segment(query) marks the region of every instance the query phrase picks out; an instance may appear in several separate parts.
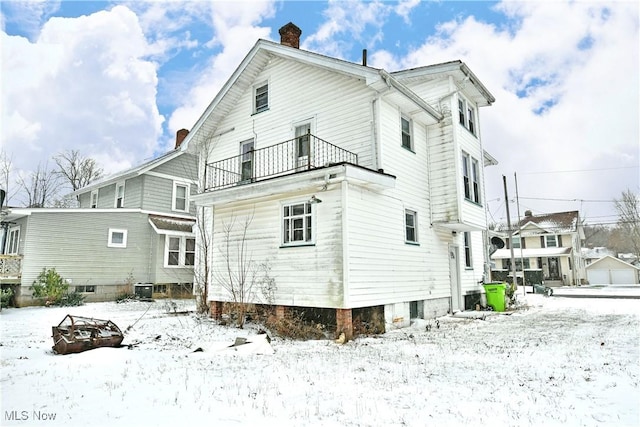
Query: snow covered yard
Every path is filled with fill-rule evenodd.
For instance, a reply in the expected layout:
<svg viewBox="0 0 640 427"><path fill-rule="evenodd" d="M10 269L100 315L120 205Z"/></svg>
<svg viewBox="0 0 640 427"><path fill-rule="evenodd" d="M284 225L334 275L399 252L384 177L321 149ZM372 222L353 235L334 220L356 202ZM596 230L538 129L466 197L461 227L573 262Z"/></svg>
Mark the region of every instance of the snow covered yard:
<svg viewBox="0 0 640 427"><path fill-rule="evenodd" d="M62 425L67 426L174 426L204 424L220 426L453 426L462 425L521 426L640 426L640 300L545 298L539 295L526 295L528 307L509 315L491 314L484 320L444 316L436 321L417 321L409 328L391 331L379 337L359 338L342 346L332 341L297 342L273 338L273 354L245 354L225 348L238 337L252 338L257 330L250 325L245 331L219 325L192 315L168 315L165 302L97 303L75 308L26 308L1 311L1 378L2 404L0 426ZM104 348L66 356L52 354L51 326L57 325L67 313L113 320L123 331L132 324L123 344L141 342L133 348ZM193 353L199 346L206 351Z"/></svg>

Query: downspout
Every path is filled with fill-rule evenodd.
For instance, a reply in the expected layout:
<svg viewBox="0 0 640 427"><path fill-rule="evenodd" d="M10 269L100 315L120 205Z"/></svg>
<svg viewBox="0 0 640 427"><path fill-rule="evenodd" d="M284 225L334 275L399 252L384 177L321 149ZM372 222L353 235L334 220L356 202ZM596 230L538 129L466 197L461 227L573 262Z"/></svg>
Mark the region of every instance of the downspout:
<svg viewBox="0 0 640 427"><path fill-rule="evenodd" d="M379 108L380 94L378 93L371 103L372 113L372 134L373 138L372 149L372 165L374 170L378 170L383 169L381 160L382 154L381 152L382 148L380 144L378 129L378 114Z"/></svg>

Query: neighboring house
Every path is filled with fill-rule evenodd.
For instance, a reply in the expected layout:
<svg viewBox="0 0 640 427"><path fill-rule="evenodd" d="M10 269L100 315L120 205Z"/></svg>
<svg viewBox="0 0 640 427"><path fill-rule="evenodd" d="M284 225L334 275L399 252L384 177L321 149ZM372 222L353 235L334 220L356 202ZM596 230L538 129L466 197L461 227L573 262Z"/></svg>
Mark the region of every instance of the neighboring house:
<svg viewBox="0 0 640 427"><path fill-rule="evenodd" d="M493 278L501 278L512 271L511 258L511 247L513 247L516 267L516 273L524 271L527 284L532 280L537 283L542 282L547 286L579 285L584 283L586 279L584 261L582 257L582 244L585 238L582 224L580 220L578 211L565 212L537 215L533 216L531 211L525 211L525 217L514 225L512 241L509 242L506 224L498 229L505 241L505 247L497 250L490 257L495 263L495 268L492 272Z"/></svg>
<svg viewBox="0 0 640 427"><path fill-rule="evenodd" d="M204 187L193 199L207 218L202 226L213 234L213 246L197 269L207 264L212 270L208 295L212 316L220 317L224 302L235 301L225 286L225 277L242 275L237 249L244 243L244 261L261 265L269 280L256 284L252 301L275 305L277 315L286 315L287 311L323 312L342 331L351 334L354 322L383 312L386 323L404 327L413 317L433 317L464 308L469 295L479 300L487 256L483 237L486 226L484 190L484 165L497 163L482 150L479 108L493 104L494 98L465 64L459 61L393 72L357 64L298 49L300 30L291 23L281 28L281 44L259 39L194 126L182 146L199 151ZM269 295L263 298L257 287L269 282Z"/></svg>
<svg viewBox="0 0 640 427"><path fill-rule="evenodd" d="M615 285L620 284L625 285L640 284L640 268L609 255L606 255L586 267L588 282L592 285Z"/></svg>
<svg viewBox="0 0 640 427"><path fill-rule="evenodd" d="M582 248L582 256L586 266L587 266L596 261L607 255L614 256L614 251L610 250L605 247L594 247L592 248Z"/></svg>
<svg viewBox="0 0 640 427"><path fill-rule="evenodd" d="M71 288L84 293L87 301L111 300L122 294L137 291L147 296L178 295L191 296L193 284L193 267L195 256L195 235L192 228L195 223L195 208L190 198L197 187L197 157L186 151L177 149L158 158L80 189L74 193L78 198L80 207L72 209L26 208L12 208L3 213L2 224L6 231L0 263L0 280L4 287L12 286L16 293L16 305L34 304L29 288L43 269L55 268L59 274L70 282Z"/></svg>

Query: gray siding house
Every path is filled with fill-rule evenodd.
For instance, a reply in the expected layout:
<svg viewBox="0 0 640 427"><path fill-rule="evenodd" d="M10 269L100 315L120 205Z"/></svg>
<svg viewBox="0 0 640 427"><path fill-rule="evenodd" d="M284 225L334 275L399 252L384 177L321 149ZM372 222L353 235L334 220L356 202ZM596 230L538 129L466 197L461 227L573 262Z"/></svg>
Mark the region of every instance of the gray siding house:
<svg viewBox="0 0 640 427"><path fill-rule="evenodd" d="M88 301L111 300L122 294L136 292L154 297L171 296L192 296L195 255L195 208L190 199L197 189L197 157L185 151L177 149L160 157L92 184L75 192L80 208L66 209L36 208L11 208L2 213L3 238L0 259L0 281L3 287L12 287L15 293L14 302L19 306L34 304L29 288L43 269L53 268L71 284L70 288L83 293Z"/></svg>

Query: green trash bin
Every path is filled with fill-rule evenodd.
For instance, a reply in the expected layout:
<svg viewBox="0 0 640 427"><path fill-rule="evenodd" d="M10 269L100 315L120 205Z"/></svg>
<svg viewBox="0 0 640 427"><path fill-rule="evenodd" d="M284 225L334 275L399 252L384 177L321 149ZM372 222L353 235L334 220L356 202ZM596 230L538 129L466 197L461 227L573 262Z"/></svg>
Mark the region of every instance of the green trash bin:
<svg viewBox="0 0 640 427"><path fill-rule="evenodd" d="M492 307L494 311L499 312L504 312L506 307L505 298L505 292L507 285L506 283L487 283L483 285L486 294L487 304Z"/></svg>

